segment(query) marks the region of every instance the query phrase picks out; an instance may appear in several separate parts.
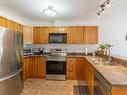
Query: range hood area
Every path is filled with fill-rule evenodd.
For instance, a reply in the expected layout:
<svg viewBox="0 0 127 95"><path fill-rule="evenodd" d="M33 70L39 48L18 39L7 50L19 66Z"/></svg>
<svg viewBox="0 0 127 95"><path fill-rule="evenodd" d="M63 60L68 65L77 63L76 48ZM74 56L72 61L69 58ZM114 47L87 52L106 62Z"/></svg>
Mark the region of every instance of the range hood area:
<svg viewBox="0 0 127 95"><path fill-rule="evenodd" d="M67 43L67 34L65 33L50 33L48 37L49 43L50 44L51 43L55 43L53 44L57 43L58 45L58 43L65 44Z"/></svg>

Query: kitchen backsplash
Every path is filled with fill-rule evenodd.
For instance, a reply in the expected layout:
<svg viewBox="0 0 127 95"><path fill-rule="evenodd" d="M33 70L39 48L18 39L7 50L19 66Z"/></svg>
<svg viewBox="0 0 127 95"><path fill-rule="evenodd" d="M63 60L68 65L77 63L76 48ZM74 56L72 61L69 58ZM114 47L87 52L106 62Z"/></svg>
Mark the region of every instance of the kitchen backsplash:
<svg viewBox="0 0 127 95"><path fill-rule="evenodd" d="M77 44L79 45L75 44L77 45L71 44L73 45L61 44L26 44L25 43L24 48L38 48L43 47L44 48L44 52L49 52L51 48L66 48L67 50L67 52L73 52L80 53L84 53L86 48L87 48L88 52L91 52L89 53L96 51L98 46L99 45L83 45Z"/></svg>

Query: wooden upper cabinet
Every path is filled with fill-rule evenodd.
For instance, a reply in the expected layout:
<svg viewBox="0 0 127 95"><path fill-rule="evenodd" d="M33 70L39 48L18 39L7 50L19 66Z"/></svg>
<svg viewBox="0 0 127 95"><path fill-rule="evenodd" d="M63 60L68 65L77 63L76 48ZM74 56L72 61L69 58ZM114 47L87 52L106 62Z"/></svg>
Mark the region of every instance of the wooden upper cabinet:
<svg viewBox="0 0 127 95"><path fill-rule="evenodd" d="M67 28L65 27L49 27L50 34L51 33L67 33Z"/></svg>
<svg viewBox="0 0 127 95"><path fill-rule="evenodd" d="M49 27L40 27L40 40L41 44L48 44L48 39L49 31Z"/></svg>
<svg viewBox="0 0 127 95"><path fill-rule="evenodd" d="M81 26L76 26L72 27L68 27L67 30L68 35L67 38L67 43L70 44L83 44L83 27Z"/></svg>
<svg viewBox="0 0 127 95"><path fill-rule="evenodd" d="M49 27L34 27L33 32L33 43L36 44L47 44L48 42L48 41Z"/></svg>
<svg viewBox="0 0 127 95"><path fill-rule="evenodd" d="M20 24L5 18L0 16L0 26L8 28L12 30L22 32L23 30L23 26Z"/></svg>
<svg viewBox="0 0 127 95"><path fill-rule="evenodd" d="M7 20L4 18L0 16L0 26L5 27L7 27Z"/></svg>
<svg viewBox="0 0 127 95"><path fill-rule="evenodd" d="M40 44L41 43L40 40L41 40L40 37L40 27L34 27L33 30L33 43L36 44Z"/></svg>
<svg viewBox="0 0 127 95"><path fill-rule="evenodd" d="M70 44L97 44L98 42L98 27L96 26L71 26L69 27L34 27L33 32L33 43L36 44L48 44L48 37L49 33L67 33L67 43Z"/></svg>
<svg viewBox="0 0 127 95"><path fill-rule="evenodd" d="M7 28L12 29L10 30L15 30L15 25L14 27L15 24L16 23L10 20L7 20Z"/></svg>
<svg viewBox="0 0 127 95"><path fill-rule="evenodd" d="M85 26L84 29L84 44L98 44L98 27L96 26Z"/></svg>
<svg viewBox="0 0 127 95"><path fill-rule="evenodd" d="M32 44L33 42L33 28L29 26L23 26L23 38L24 44Z"/></svg>
<svg viewBox="0 0 127 95"><path fill-rule="evenodd" d="M15 31L22 32L23 28L21 24L15 22L14 27Z"/></svg>

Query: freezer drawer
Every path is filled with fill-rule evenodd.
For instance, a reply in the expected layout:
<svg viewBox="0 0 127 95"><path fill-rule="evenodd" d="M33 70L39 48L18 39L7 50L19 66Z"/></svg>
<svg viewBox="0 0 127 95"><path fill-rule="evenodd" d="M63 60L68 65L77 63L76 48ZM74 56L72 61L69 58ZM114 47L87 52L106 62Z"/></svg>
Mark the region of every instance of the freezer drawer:
<svg viewBox="0 0 127 95"><path fill-rule="evenodd" d="M21 72L17 72L14 74L9 76L2 79L1 77L0 82L0 95L20 95L18 94L22 91L23 87L22 75Z"/></svg>

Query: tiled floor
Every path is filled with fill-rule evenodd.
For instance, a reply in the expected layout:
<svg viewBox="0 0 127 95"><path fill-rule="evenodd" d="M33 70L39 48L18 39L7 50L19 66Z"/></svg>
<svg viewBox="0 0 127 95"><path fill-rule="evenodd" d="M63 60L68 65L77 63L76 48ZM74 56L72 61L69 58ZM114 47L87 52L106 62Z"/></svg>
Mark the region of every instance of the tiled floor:
<svg viewBox="0 0 127 95"><path fill-rule="evenodd" d="M85 82L83 81L78 81L78 82L74 80L60 81L56 81L37 79L30 79L26 80L24 84L24 88L22 93L19 95L73 95L73 85L80 84L85 84Z"/></svg>

